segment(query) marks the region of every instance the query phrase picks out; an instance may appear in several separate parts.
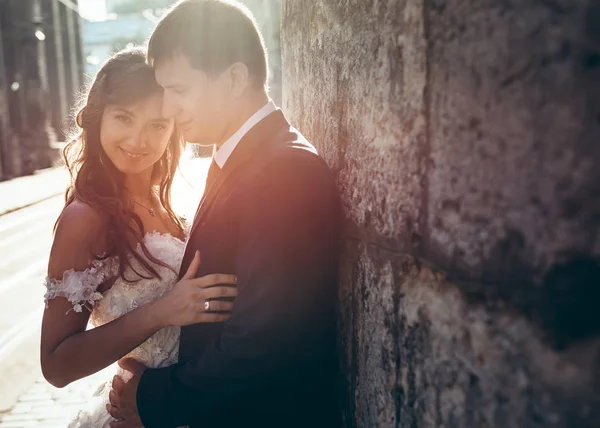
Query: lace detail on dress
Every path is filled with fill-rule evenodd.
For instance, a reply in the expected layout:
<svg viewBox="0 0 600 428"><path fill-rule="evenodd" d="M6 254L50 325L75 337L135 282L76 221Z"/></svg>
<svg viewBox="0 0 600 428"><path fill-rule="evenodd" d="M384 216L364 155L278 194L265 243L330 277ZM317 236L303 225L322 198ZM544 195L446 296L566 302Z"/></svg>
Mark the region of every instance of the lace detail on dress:
<svg viewBox="0 0 600 428"><path fill-rule="evenodd" d="M103 298L102 294L96 291L101 284L118 273L118 264L115 258L109 258L104 260L94 260L91 267L83 271L76 271L73 269L64 272L62 280L46 277L44 284L47 290L44 296L46 308L48 307L48 301L58 297L63 297L73 304L73 309L77 312L82 312L83 307L91 312L97 301Z"/></svg>

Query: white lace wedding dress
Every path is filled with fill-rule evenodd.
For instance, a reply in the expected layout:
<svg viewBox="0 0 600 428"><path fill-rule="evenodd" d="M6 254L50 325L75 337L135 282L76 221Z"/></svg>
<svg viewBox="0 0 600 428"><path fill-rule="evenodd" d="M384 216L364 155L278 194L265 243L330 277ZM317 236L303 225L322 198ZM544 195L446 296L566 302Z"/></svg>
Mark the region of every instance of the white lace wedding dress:
<svg viewBox="0 0 600 428"><path fill-rule="evenodd" d="M47 289L45 301L58 297L65 297L72 303L74 311L91 310L90 322L95 327L105 324L140 306L145 304L161 296L177 282L177 275L185 247L185 243L172 235L155 232L146 234L144 241L147 248L152 255L172 267L174 271L159 265L153 265L162 278L142 279L134 283L125 282L122 278L118 278L110 289L103 294L95 291L106 279L115 276L118 272L118 262L115 258L94 262L93 266L84 271L67 270L61 280L46 278L45 285ZM177 362L180 331L180 327L170 327L159 331L127 355L149 367L154 368L166 367ZM97 390L87 404L72 421L68 427L107 428L113 419L107 412L108 395L113 374ZM144 272L139 263L132 256L131 263L139 272ZM136 278L134 272L128 267L124 276L129 279Z"/></svg>

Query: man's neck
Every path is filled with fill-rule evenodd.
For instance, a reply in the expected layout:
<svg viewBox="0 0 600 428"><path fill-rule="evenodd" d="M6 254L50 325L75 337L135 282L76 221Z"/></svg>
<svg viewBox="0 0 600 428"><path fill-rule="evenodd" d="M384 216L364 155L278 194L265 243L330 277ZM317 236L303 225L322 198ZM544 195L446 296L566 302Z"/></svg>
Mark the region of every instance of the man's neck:
<svg viewBox="0 0 600 428"><path fill-rule="evenodd" d="M241 128L246 121L266 104L269 102L269 98L266 93L262 93L246 101L235 119L231 121L230 125L227 129L220 141L216 145L217 149L235 133Z"/></svg>

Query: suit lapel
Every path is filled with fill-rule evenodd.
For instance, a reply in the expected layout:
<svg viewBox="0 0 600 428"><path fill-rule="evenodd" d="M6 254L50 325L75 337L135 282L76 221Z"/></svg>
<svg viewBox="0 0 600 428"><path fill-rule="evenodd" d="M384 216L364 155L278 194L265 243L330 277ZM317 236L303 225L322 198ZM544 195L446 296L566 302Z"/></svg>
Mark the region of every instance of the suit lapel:
<svg viewBox="0 0 600 428"><path fill-rule="evenodd" d="M267 148L267 146L274 142L274 138L282 128L289 128L289 124L285 118L281 110L277 109L250 129L240 141L214 182L205 192L200 202L190 233L190 239L197 228L203 221L217 197L227 181L239 173L245 165L249 164L252 160L260 156Z"/></svg>

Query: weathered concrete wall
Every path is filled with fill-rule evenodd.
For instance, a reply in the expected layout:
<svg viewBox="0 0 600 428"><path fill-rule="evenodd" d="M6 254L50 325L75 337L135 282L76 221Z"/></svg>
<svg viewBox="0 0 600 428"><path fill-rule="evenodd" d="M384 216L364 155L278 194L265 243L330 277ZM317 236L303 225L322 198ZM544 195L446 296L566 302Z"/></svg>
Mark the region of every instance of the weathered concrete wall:
<svg viewBox="0 0 600 428"><path fill-rule="evenodd" d="M342 409L346 426L453 427L598 427L600 420L600 4L593 0L523 0L508 2L485 0L317 0L309 2L285 0L282 21L284 107L292 122L317 146L337 175L346 214L340 293L340 352L344 379Z"/></svg>

